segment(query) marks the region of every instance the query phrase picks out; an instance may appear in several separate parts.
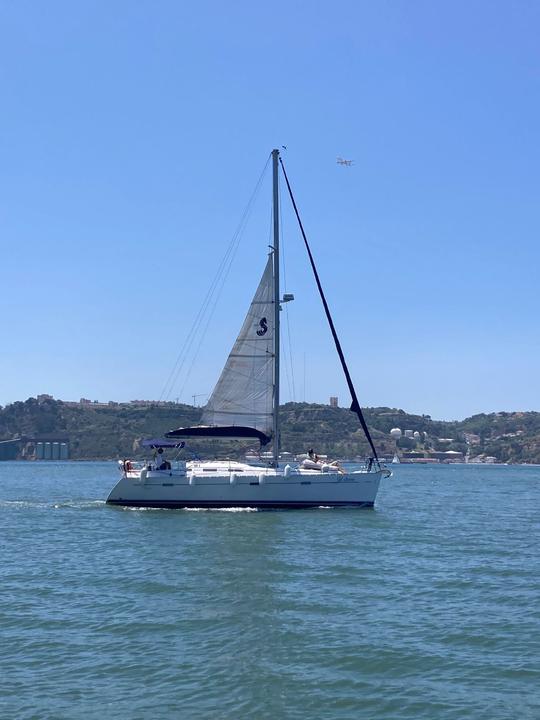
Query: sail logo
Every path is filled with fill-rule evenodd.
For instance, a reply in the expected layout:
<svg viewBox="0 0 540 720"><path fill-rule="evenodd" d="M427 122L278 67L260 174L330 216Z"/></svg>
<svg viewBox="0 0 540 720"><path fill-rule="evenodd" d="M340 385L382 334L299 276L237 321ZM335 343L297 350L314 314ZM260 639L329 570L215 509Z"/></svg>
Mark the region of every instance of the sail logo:
<svg viewBox="0 0 540 720"><path fill-rule="evenodd" d="M261 337L265 335L268 329L267 321L266 317L264 317L260 320L259 324L259 328L256 332L257 335Z"/></svg>

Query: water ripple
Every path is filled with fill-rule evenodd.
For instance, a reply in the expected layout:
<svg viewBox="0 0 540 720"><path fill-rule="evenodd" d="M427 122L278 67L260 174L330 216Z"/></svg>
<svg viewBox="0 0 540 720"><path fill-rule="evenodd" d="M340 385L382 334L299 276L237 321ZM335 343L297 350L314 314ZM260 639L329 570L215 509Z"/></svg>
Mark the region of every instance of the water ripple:
<svg viewBox="0 0 540 720"><path fill-rule="evenodd" d="M103 501L115 477L114 464L44 464L0 463L0 511L2 516L0 717L23 719L158 720L173 718L307 718L390 720L535 720L539 719L540 653L539 470L534 468L399 467L391 481L384 483L376 510L318 510L289 512L128 510L107 507Z"/></svg>

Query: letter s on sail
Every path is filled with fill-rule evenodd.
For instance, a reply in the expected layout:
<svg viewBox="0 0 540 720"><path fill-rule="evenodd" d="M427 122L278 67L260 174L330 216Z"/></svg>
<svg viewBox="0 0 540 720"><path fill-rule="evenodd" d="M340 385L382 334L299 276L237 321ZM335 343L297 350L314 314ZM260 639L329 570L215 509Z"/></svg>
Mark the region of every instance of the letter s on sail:
<svg viewBox="0 0 540 720"><path fill-rule="evenodd" d="M267 321L266 317L264 317L260 320L259 324L259 328L256 332L257 335L261 337L265 335L268 329Z"/></svg>

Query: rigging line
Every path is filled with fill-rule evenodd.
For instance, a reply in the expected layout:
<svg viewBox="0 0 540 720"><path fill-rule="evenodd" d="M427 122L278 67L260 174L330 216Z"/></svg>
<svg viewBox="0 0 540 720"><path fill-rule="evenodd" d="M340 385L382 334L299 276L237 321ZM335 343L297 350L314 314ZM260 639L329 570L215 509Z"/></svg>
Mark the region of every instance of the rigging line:
<svg viewBox="0 0 540 720"><path fill-rule="evenodd" d="M306 354L304 350L303 359L303 401L305 404L306 400Z"/></svg>
<svg viewBox="0 0 540 720"><path fill-rule="evenodd" d="M205 326L200 336L199 341L188 370L181 389L181 395L189 379L194 366L207 333L210 324L212 320L222 291L229 274L231 268L240 242L238 241L229 258L228 265L224 271L217 290L212 307L209 312Z"/></svg>
<svg viewBox="0 0 540 720"><path fill-rule="evenodd" d="M190 377L208 330L210 324L213 317L224 285L229 273L235 255L231 255L231 261L228 267L225 271L220 285L219 286L212 306L209 312L206 322L202 331L200 334L198 344L192 358L192 360L181 388L180 394L182 395L185 388Z"/></svg>
<svg viewBox="0 0 540 720"><path fill-rule="evenodd" d="M271 155L270 154L259 177L254 190L245 209L238 226L220 263L204 300L193 322L189 332L179 353L160 396L159 402L165 397L169 396L187 359L187 355L203 320L203 318L208 308L220 277L234 248L235 244L238 244L240 237L244 229L270 162Z"/></svg>
<svg viewBox="0 0 540 720"><path fill-rule="evenodd" d="M288 349L291 371L292 395L293 402L296 402L296 397L295 378L294 371L293 354L291 337L289 307L288 309L288 302L285 306L285 311L287 328L288 344Z"/></svg>
<svg viewBox="0 0 540 720"><path fill-rule="evenodd" d="M182 393L190 376L200 351L203 342L213 317L224 285L226 281L234 259L234 253L230 259L229 264L221 280L221 282L212 307L209 314L203 331L200 337L198 345L187 373L182 386Z"/></svg>
<svg viewBox="0 0 540 720"><path fill-rule="evenodd" d="M162 392L162 396L168 397L170 395L178 376L182 370L190 348L198 331L199 326L205 313L209 299L214 291L214 281L210 287L208 294L200 308L195 318L188 334L165 386ZM218 272L221 272L221 267Z"/></svg>
<svg viewBox="0 0 540 720"><path fill-rule="evenodd" d="M269 247L273 247L273 204L271 201L270 206L270 218L268 240ZM285 373L289 394L291 397L291 383L288 370L288 366L287 362L283 363L285 369ZM279 205L280 217L280 226L282 229L281 206L281 194L280 197ZM283 259L283 245L281 245L281 256ZM284 274L284 284L286 290L286 280ZM281 240L283 240L283 236L281 232ZM278 302L280 298L276 298L276 302ZM278 188L278 192L280 192L280 188Z"/></svg>
<svg viewBox="0 0 540 720"><path fill-rule="evenodd" d="M232 242L221 261L216 274L212 282L205 298L195 318L174 366L168 379L162 394L167 390L167 396L169 395L185 363L190 348L198 332L201 323L213 294L220 275L223 271L224 264L231 250ZM233 236L233 243L235 238Z"/></svg>
<svg viewBox="0 0 540 720"><path fill-rule="evenodd" d="M285 372L289 394L289 397L293 396L292 395L292 389L291 382L289 374L289 364L286 360L283 364L285 368ZM294 397L293 400L294 402Z"/></svg>
<svg viewBox="0 0 540 720"><path fill-rule="evenodd" d="M284 261L283 228L281 209L281 187L278 185L279 199L279 208L280 218L279 222L280 226L280 254L283 261L281 265L283 276L283 287L285 291L287 290L286 281L286 277ZM282 365L285 369L285 374L289 395L290 398L292 394L291 382L289 374L289 368L287 360L286 358ZM272 233L273 227L273 206L272 203L270 209L271 213L270 234ZM286 346L280 343L280 347L282 348L282 353L285 354ZM287 313L287 305L285 305L285 310ZM276 302L279 302L279 298L276 298ZM280 333L281 331L281 322L280 324Z"/></svg>
<svg viewBox="0 0 540 720"><path fill-rule="evenodd" d="M289 384L289 392L294 403L296 400L295 381L294 372L293 357L290 326L289 303L285 303L285 313L287 329L288 347L288 351L291 377L291 381ZM282 211L283 204L281 198L281 186L279 186L280 198L279 205L281 236L281 252L283 272L284 288L286 292L288 288L287 283L286 266L285 247L286 245L284 241L285 238ZM287 372L287 381L288 379L288 371L287 362L285 365ZM291 385L292 387L292 394L291 391Z"/></svg>
<svg viewBox="0 0 540 720"><path fill-rule="evenodd" d="M219 298L223 284L219 284L221 280L219 274L228 273L225 263L232 260L237 247L231 246L230 251L226 254L220 267L219 272L203 305L202 311L198 315L198 323L191 337L180 366L177 370L172 381L171 390L177 382L187 360L192 347L196 341L197 335L200 334L199 347L206 333L207 324L201 335L200 333L205 316L217 290L216 298ZM180 395L182 395L187 381L187 376L181 389ZM187 374L189 375L194 363L193 361Z"/></svg>
<svg viewBox="0 0 540 720"><path fill-rule="evenodd" d="M272 248L273 250L273 237L272 239L273 233L273 207L271 201L270 204L270 218L268 236L268 247Z"/></svg>
<svg viewBox="0 0 540 720"><path fill-rule="evenodd" d="M235 252L257 194L260 188L264 176L269 163L268 159L259 178L258 182L245 210L239 225L220 264L203 304L197 315L180 354L168 380L168 395L171 392L185 364L190 349L201 326L205 315L219 282L220 276L223 272L227 264L231 259Z"/></svg>
<svg viewBox="0 0 540 720"><path fill-rule="evenodd" d="M222 259L202 305L194 321L169 377L162 393L162 397L167 389L167 396L170 394L184 366L188 354L203 321L203 319L216 288L217 284L230 256L234 251L235 246L238 242L246 224L250 212L261 185L270 160L269 156L249 201L244 211L242 218Z"/></svg>
<svg viewBox="0 0 540 720"><path fill-rule="evenodd" d="M171 384L170 392L177 382L186 362L197 337L201 330L204 319L217 288L218 294L221 292L219 285L220 278L217 276L205 301L202 308L197 317L197 324L192 334L188 339L188 344L180 365L176 371ZM219 272L224 273L224 264L221 264ZM181 394L182 395L186 383L183 383ZM228 259L226 254L224 262Z"/></svg>
<svg viewBox="0 0 540 720"><path fill-rule="evenodd" d="M334 341L351 396L352 402L350 409L356 413L373 453L373 457L378 463L378 456L360 406L337 334L323 290L307 238L303 226L282 159L279 159L284 175L288 190L299 225L314 275L321 299Z"/></svg>

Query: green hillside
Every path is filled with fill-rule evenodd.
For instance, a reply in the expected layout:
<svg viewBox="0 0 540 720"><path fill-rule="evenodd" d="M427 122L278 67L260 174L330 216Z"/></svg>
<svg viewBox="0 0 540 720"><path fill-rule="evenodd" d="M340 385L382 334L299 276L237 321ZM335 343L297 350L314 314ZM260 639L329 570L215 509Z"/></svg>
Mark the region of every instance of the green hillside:
<svg viewBox="0 0 540 720"><path fill-rule="evenodd" d="M176 427L195 424L200 420L201 409L182 404L168 403L150 405L118 404L99 406L50 400L39 402L32 397L24 402L16 402L0 409L0 441L14 438L61 435L69 438L71 459L105 459L123 457L142 457L140 439L159 436ZM372 431L375 444L381 456L392 457L396 446L389 433L393 427L420 432L421 439L403 438L398 443L401 452L411 451L456 450L464 453L469 450L470 458L490 456L501 462L540 462L540 413L526 412L482 414L457 422L434 421L427 415L413 415L400 410L382 407L365 409L366 420ZM368 447L355 415L346 409L307 403L289 403L282 406L282 449L295 454L303 452L312 446L317 452L344 459L367 455ZM227 444L201 440L190 442L188 449L203 457L212 457L226 453L235 456L242 456L254 444L238 443Z"/></svg>

